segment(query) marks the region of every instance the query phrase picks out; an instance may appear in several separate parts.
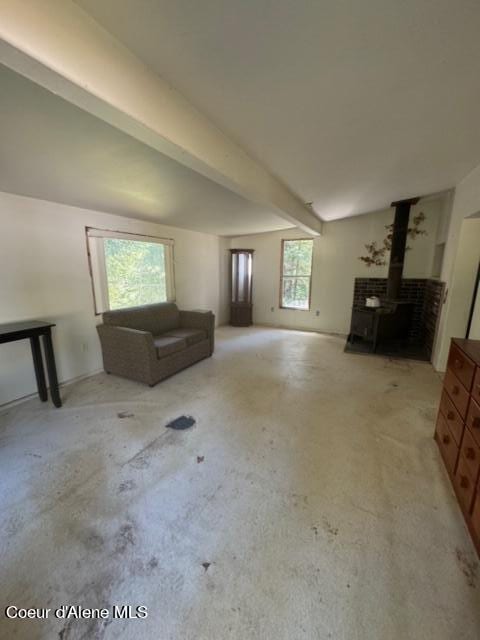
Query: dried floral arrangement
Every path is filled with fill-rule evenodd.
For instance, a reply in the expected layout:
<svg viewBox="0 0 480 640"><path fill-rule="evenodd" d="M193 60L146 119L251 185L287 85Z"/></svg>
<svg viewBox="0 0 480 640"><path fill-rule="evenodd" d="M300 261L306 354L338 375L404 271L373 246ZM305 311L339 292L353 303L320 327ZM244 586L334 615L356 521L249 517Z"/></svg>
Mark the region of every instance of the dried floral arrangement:
<svg viewBox="0 0 480 640"><path fill-rule="evenodd" d="M386 266L386 255L391 249L392 244L393 224L392 224L386 225L387 235L382 244L378 246L376 241L366 244L365 247L367 250L367 255L358 258L369 267L373 265L378 266ZM413 219L412 226L408 228L407 237L413 240L419 235L427 235L427 231L420 228L426 219L424 212L419 212ZM410 250L412 248L407 245L406 250Z"/></svg>

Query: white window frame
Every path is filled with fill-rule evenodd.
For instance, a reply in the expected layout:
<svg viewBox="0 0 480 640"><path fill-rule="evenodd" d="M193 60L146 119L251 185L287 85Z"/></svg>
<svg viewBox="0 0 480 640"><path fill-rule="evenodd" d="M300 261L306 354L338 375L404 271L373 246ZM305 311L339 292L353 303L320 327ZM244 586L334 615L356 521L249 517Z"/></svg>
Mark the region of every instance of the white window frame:
<svg viewBox="0 0 480 640"><path fill-rule="evenodd" d="M108 291L108 286L103 239L122 239L143 242L163 244L165 248L166 286L167 302L175 302L174 253L174 240L170 239L138 234L86 227L86 237L88 258L94 303L95 314L99 315L110 309Z"/></svg>
<svg viewBox="0 0 480 640"><path fill-rule="evenodd" d="M311 308L312 290L313 261L314 245L313 238L302 237L300 238L285 238L281 240L281 254L280 275L279 308L283 310L310 312ZM284 274L284 263L285 243L290 242L299 242L301 241L308 241L312 243L312 252L310 266L310 271L309 275L297 276L291 276ZM309 289L308 306L304 308L284 305L283 296L284 279L290 277L309 278Z"/></svg>

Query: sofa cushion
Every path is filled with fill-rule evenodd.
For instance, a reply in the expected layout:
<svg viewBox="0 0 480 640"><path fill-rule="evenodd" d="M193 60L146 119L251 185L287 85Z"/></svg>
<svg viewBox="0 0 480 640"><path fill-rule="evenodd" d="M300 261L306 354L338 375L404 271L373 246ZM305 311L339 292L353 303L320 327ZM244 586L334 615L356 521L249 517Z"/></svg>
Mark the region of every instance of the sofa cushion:
<svg viewBox="0 0 480 640"><path fill-rule="evenodd" d="M157 353L158 358L163 358L183 350L187 348L187 342L183 339L178 337L161 335L154 337L154 343Z"/></svg>
<svg viewBox="0 0 480 640"><path fill-rule="evenodd" d="M181 329L176 329L166 332L163 336L168 336L177 337L185 339L189 346L197 343L207 338L206 331L200 329L196 329L180 328Z"/></svg>
<svg viewBox="0 0 480 640"><path fill-rule="evenodd" d="M103 320L104 324L131 328L150 332L154 335L158 335L170 330L177 328L179 325L179 311L176 305L172 303L159 303L130 308L108 311L103 314Z"/></svg>

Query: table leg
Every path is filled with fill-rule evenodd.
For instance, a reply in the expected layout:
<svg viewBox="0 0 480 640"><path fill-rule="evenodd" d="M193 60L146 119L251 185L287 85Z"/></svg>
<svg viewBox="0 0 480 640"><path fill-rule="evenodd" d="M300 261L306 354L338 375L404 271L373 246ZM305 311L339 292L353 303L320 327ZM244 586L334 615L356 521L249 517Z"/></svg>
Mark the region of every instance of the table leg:
<svg viewBox="0 0 480 640"><path fill-rule="evenodd" d="M37 384L38 393L40 398L43 402L47 401L48 397L46 383L39 337L37 336L31 336L30 340L34 367Z"/></svg>
<svg viewBox="0 0 480 640"><path fill-rule="evenodd" d="M59 392L57 375L55 361L50 329L43 335L43 340L48 374L51 397L54 404L58 409L62 404Z"/></svg>

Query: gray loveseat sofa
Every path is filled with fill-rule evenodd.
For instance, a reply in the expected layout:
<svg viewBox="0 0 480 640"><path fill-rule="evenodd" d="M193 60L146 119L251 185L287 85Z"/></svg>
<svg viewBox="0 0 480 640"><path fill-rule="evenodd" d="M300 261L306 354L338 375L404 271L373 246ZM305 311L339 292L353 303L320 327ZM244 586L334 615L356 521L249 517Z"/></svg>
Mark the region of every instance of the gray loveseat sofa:
<svg viewBox="0 0 480 640"><path fill-rule="evenodd" d="M198 361L212 355L214 348L214 326L215 318L213 312L179 311L174 303L161 303L125 309L105 312L103 316L103 323L97 326L101 344L105 371L145 383L151 386Z"/></svg>

